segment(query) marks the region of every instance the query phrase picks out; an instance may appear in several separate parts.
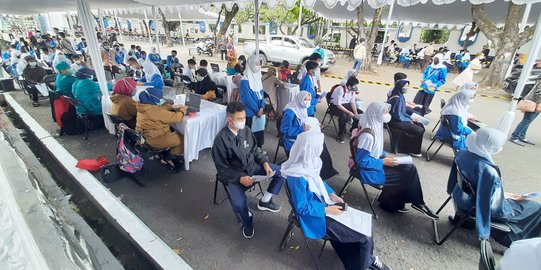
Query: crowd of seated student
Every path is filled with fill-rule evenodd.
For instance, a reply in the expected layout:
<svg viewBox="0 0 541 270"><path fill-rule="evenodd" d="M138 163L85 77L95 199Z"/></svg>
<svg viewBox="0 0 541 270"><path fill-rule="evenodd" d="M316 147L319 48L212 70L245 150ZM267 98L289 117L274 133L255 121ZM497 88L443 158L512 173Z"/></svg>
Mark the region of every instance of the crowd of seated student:
<svg viewBox="0 0 541 270"><path fill-rule="evenodd" d="M441 112L442 123L444 118L449 123L449 127L443 124L439 128L436 134L436 138L452 143L453 148L457 151L464 150L466 147L466 137L473 132L468 126L468 120L471 116L468 111L469 108L472 103L475 96L475 92L471 90L462 90L453 95L447 102Z"/></svg>

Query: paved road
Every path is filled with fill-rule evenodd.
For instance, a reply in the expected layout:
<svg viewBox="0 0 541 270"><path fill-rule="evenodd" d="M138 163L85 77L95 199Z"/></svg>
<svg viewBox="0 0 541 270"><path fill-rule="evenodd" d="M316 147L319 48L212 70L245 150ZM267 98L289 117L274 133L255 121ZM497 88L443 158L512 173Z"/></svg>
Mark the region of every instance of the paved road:
<svg viewBox="0 0 541 270"><path fill-rule="evenodd" d="M180 249L181 255L194 269L306 269L311 267L311 260L299 234L295 235L285 251L280 253L276 250L287 223L287 215L290 209L285 193L276 198L283 208L278 214L264 213L255 210L255 237L249 241L243 238L230 206L226 203L216 207L212 202L215 173L209 150L204 150L198 161L194 161L189 172L175 173L155 164L151 164L146 181L147 187L141 188L126 180L108 185L115 194L122 197L122 201L131 209L159 236L173 248ZM475 232L461 229L443 246L433 244L432 222L415 212L404 214L389 214L376 207L381 217L375 223L375 254L395 269L476 269L478 262L478 242ZM518 147L512 144L506 144L502 153L494 157L502 171L506 190L521 193L540 190L539 173L534 169L538 164L539 146ZM452 151L445 147L434 161L426 162L424 158L415 160L421 179L427 205L436 210L446 197L445 188L452 158ZM78 158L88 158L104 154L115 161L114 152L115 142L112 136L103 131L92 132L88 141L84 141L78 136L59 138L60 142ZM338 191L348 176L347 163L349 152L346 144L336 143L334 130L330 127L324 130L327 144L340 175L329 181L330 185ZM490 125L495 125L500 115L507 107L507 101L478 97L471 109L472 113ZM49 106L42 100L43 107L32 108L29 99L20 92L13 95L47 130L54 131L58 128L51 120ZM362 84L360 96L366 103L384 99L389 87ZM351 206L370 211L358 183L353 183L345 198ZM341 269L341 264L329 245L322 256L322 269ZM270 154L274 154L277 142L272 123L267 131L264 149ZM531 140L541 143L541 128L538 121L533 124L529 133ZM441 214L440 228L448 228L447 216L454 212L450 205ZM389 81L395 71L390 68L380 75L382 80ZM440 110L434 106L434 112L427 117L433 121L427 130L431 130ZM500 257L505 249L492 240L496 256ZM323 89L329 89L337 80L324 78ZM449 93L437 93L436 100L450 98ZM318 118L322 118L326 105L318 105ZM423 149L429 145L429 133L426 132ZM322 242L311 241L313 248L318 250ZM342 64L338 70L347 70L350 64ZM407 93L407 98L413 98L415 92ZM513 128L522 115L518 113ZM375 190L370 190L370 195L375 196Z"/></svg>

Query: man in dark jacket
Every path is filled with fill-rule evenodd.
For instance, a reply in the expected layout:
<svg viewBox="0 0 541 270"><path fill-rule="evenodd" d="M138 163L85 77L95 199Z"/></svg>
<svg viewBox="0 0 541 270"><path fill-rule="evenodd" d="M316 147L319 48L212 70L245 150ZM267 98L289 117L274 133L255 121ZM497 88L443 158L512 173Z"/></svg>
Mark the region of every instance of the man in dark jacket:
<svg viewBox="0 0 541 270"><path fill-rule="evenodd" d="M43 81L47 73L44 68L38 65L37 60L32 56L28 56L24 58L28 64L24 70L22 76L27 84L27 89L30 93L31 98L33 102L32 105L35 107L39 106L38 97L39 99L38 90L35 85L43 83Z"/></svg>
<svg viewBox="0 0 541 270"><path fill-rule="evenodd" d="M241 217L243 224L243 236L248 239L253 237L254 233L253 224L253 215L248 209L247 201L245 191L255 184L254 175L261 176L267 175L272 179L267 190L261 199L258 204L258 209L273 212L279 212L280 206L272 201L272 195L278 195L285 180L280 173L280 166L268 162L269 158L262 151L257 145L255 138L251 130L245 126L246 118L245 108L243 104L239 102L230 102L227 107L227 125L220 132L215 139L212 149L212 157L222 181L227 185L234 211Z"/></svg>

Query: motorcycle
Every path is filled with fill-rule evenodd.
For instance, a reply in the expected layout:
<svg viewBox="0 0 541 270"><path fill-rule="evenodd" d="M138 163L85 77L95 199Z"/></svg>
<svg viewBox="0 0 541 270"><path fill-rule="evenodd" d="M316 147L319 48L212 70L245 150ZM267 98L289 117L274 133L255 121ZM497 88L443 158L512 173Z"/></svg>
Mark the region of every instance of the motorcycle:
<svg viewBox="0 0 541 270"><path fill-rule="evenodd" d="M206 54L210 56L211 57L213 56L214 44L213 45L212 41L204 41L200 40L197 45L196 47L199 55L204 54Z"/></svg>

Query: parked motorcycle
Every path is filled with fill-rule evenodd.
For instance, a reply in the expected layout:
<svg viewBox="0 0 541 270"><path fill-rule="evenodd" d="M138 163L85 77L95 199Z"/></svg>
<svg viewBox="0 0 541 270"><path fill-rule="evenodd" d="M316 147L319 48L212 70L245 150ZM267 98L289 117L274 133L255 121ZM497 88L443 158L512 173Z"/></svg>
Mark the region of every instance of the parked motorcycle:
<svg viewBox="0 0 541 270"><path fill-rule="evenodd" d="M213 45L212 41L206 41L200 40L197 44L196 48L199 55L204 54L208 55L211 57L213 56L214 44Z"/></svg>

